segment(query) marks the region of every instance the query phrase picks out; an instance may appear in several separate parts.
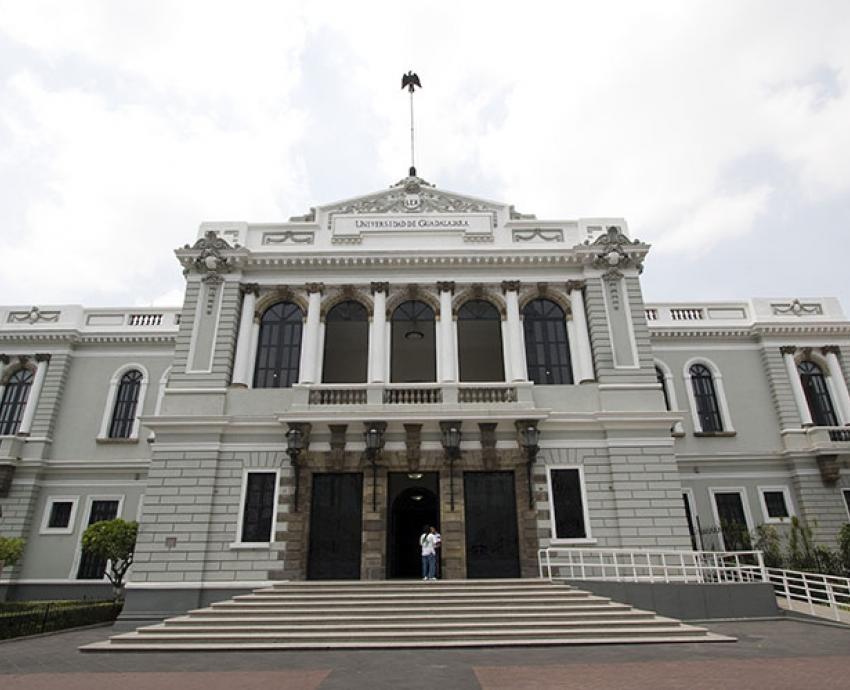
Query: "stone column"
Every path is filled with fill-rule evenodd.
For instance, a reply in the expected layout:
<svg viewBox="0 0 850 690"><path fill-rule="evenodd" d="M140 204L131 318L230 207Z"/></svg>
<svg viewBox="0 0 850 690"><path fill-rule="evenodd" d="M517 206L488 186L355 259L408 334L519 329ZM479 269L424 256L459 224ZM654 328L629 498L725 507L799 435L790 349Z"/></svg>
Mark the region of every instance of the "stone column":
<svg viewBox="0 0 850 690"><path fill-rule="evenodd" d="M839 348L836 346L825 346L821 349L826 358L830 376L832 379L837 399L837 406L842 410L843 423L850 426L850 394L848 394L848 389L838 357Z"/></svg>
<svg viewBox="0 0 850 690"><path fill-rule="evenodd" d="M440 299L439 333L440 337L440 374L442 382L455 382L457 378L457 356L455 351L454 324L452 305L452 297L455 287L454 282L449 281L437 282Z"/></svg>
<svg viewBox="0 0 850 690"><path fill-rule="evenodd" d="M583 294L584 281L571 281L566 284L571 304L572 319L574 323L575 341L570 343L571 347L571 356L577 359L576 370L580 373L574 383L582 383L595 380L589 332L586 318Z"/></svg>
<svg viewBox="0 0 850 690"><path fill-rule="evenodd" d="M576 328L574 320L570 318L566 323L567 336L571 351L570 352L570 358L572 375L574 384L580 381L582 374L580 367L580 360L578 354L574 345L577 341Z"/></svg>
<svg viewBox="0 0 850 690"><path fill-rule="evenodd" d="M240 285L240 290L242 294L242 307L232 379L232 386L249 387L250 369L252 334L256 301L259 291L259 287L256 283Z"/></svg>
<svg viewBox="0 0 850 690"><path fill-rule="evenodd" d="M37 369L30 389L26 406L21 422L18 433L23 434L29 434L31 430L33 421L39 401L41 391L43 386L47 368L50 358L50 354L36 354Z"/></svg>
<svg viewBox="0 0 850 690"><path fill-rule="evenodd" d="M370 341L370 382L375 383L383 383L387 381L386 370L386 353L385 349L386 339L386 302L389 286L388 282L371 282L371 291L373 295L374 311Z"/></svg>
<svg viewBox="0 0 850 690"><path fill-rule="evenodd" d="M302 342L302 353L299 383L316 383L317 362L319 342L321 299L324 288L323 283L309 283L305 286L308 293L308 308L304 336Z"/></svg>
<svg viewBox="0 0 850 690"><path fill-rule="evenodd" d="M506 373L510 372L510 381L527 381L527 373L523 354L523 338L518 299L520 285L520 281L502 281L502 288L506 301L506 325L508 332L508 351L506 355Z"/></svg>
<svg viewBox="0 0 850 690"><path fill-rule="evenodd" d="M782 354L792 392L802 423L803 427L812 426L813 422L807 400L802 385L796 363L794 358L797 348L794 346L784 346L779 349Z"/></svg>

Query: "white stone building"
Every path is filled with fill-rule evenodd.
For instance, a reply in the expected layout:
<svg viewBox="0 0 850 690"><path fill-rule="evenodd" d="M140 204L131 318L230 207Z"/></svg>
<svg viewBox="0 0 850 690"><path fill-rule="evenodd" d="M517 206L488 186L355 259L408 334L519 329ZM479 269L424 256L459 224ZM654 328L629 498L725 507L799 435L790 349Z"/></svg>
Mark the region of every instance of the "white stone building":
<svg viewBox="0 0 850 690"><path fill-rule="evenodd" d="M729 549L741 546L745 529L798 516L830 543L849 516L850 324L835 299L769 299L734 302L644 304L639 277L649 246L631 238L623 218L541 221L508 205L445 192L412 175L381 192L321 207L285 223L203 223L196 241L175 252L187 275L182 309L88 309L76 305L0 307L0 534L26 538L25 558L0 581L10 598L78 596L102 587L102 564L81 552L80 535L91 521L117 516L142 523L127 605L141 616L162 614L280 578L390 578L416 575L416 535L423 522L439 524L444 540L442 567L446 577L534 576L537 549L547 545Z"/></svg>

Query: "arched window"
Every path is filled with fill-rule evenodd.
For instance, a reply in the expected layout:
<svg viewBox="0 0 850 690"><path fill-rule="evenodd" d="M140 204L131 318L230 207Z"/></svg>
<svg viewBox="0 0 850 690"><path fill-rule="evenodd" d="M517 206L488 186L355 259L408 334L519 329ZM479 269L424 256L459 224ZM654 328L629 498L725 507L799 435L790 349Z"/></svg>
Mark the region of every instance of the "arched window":
<svg viewBox="0 0 850 690"><path fill-rule="evenodd" d="M433 309L426 303L419 301L406 301L399 305L393 312L391 319L391 382L403 383L432 382L436 380L436 360L435 315Z"/></svg>
<svg viewBox="0 0 850 690"><path fill-rule="evenodd" d="M838 426L838 420L834 409L823 373L820 367L812 361L804 360L799 363L798 368L802 385L813 422L817 426Z"/></svg>
<svg viewBox="0 0 850 690"><path fill-rule="evenodd" d="M459 308L457 326L460 380L469 382L482 381L505 381L501 327L501 318L497 309L489 302L482 300L469 300Z"/></svg>
<svg viewBox="0 0 850 690"><path fill-rule="evenodd" d="M368 365L368 334L369 326L367 309L357 301L350 300L338 304L329 311L326 318L324 356L322 380L327 383L357 383L366 381Z"/></svg>
<svg viewBox="0 0 850 690"><path fill-rule="evenodd" d="M665 408L669 411L672 409L667 387L666 376L664 372L660 367L656 366L655 369L657 382L661 385L661 388L664 396Z"/></svg>
<svg viewBox="0 0 850 690"><path fill-rule="evenodd" d="M536 384L573 384L572 370L564 310L553 301L540 298L530 302L523 308L523 322L528 378Z"/></svg>
<svg viewBox="0 0 850 690"><path fill-rule="evenodd" d="M254 380L254 388L270 388L289 387L298 381L303 322L303 313L297 305L289 302L279 302L268 308L263 314L260 325Z"/></svg>
<svg viewBox="0 0 850 690"><path fill-rule="evenodd" d="M143 374L139 371L134 369L127 372L123 375L118 386L115 398L115 402L108 434L108 438L130 438L133 434L140 389L143 378Z"/></svg>
<svg viewBox="0 0 850 690"><path fill-rule="evenodd" d="M12 374L6 382L0 407L0 435L13 435L17 433L21 423L33 380L33 372L27 368L22 368Z"/></svg>
<svg viewBox="0 0 850 690"><path fill-rule="evenodd" d="M697 363L692 365L689 370L698 419L700 423L700 431L704 433L723 432L723 424L716 391L711 371L705 365Z"/></svg>

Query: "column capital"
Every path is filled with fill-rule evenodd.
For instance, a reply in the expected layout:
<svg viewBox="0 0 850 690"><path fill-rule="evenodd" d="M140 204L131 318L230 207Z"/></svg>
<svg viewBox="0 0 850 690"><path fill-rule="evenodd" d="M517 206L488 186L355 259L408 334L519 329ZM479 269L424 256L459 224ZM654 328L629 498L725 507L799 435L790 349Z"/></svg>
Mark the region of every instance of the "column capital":
<svg viewBox="0 0 850 690"><path fill-rule="evenodd" d="M507 280L501 282L501 287L503 294L510 291L515 292L519 292L520 286L520 280Z"/></svg>
<svg viewBox="0 0 850 690"><path fill-rule="evenodd" d="M49 362L51 358L51 355L47 353L38 353L34 355L35 362Z"/></svg>
<svg viewBox="0 0 850 690"><path fill-rule="evenodd" d="M455 290L455 281L437 281L437 288L439 292L448 292L453 294Z"/></svg>
<svg viewBox="0 0 850 690"><path fill-rule="evenodd" d="M305 288L308 294L318 293L320 294L324 292L325 288L324 283L318 282L311 282L305 284Z"/></svg>
<svg viewBox="0 0 850 690"><path fill-rule="evenodd" d="M370 288L371 294L381 293L388 294L389 290L389 282L370 282Z"/></svg>
<svg viewBox="0 0 850 690"><path fill-rule="evenodd" d="M570 292L574 290L582 290L586 284L584 280L570 280L565 283L566 291Z"/></svg>
<svg viewBox="0 0 850 690"><path fill-rule="evenodd" d="M826 345L821 348L821 352L825 355L832 354L836 356L840 354L840 350L839 346L835 345Z"/></svg>
<svg viewBox="0 0 850 690"><path fill-rule="evenodd" d="M256 297L260 296L259 295L259 283L242 283L239 287L241 295L252 294Z"/></svg>
<svg viewBox="0 0 850 690"><path fill-rule="evenodd" d="M797 346L781 346L779 349L782 355L792 355L796 354L797 350Z"/></svg>

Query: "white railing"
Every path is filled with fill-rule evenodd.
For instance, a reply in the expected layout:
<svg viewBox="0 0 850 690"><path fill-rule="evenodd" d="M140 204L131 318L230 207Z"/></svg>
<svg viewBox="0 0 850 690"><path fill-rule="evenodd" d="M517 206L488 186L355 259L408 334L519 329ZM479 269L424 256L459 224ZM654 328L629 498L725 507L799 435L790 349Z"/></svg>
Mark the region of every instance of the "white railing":
<svg viewBox="0 0 850 690"><path fill-rule="evenodd" d="M393 387L385 388L383 392L383 403L392 405L399 404L437 404L443 402L442 389L437 386L431 386L399 387Z"/></svg>
<svg viewBox="0 0 850 690"><path fill-rule="evenodd" d="M801 607L793 607L794 603L802 604L813 615L850 623L850 578L821 574L764 567L762 551L717 552L711 551L593 549L550 547L538 551L539 575L543 579L586 580L628 582L699 583L712 584L766 582L772 585L777 596L785 599L790 609L800 611Z"/></svg>
<svg viewBox="0 0 850 690"><path fill-rule="evenodd" d="M704 320L704 311L700 308L670 308L670 314L673 321L681 321Z"/></svg>
<svg viewBox="0 0 850 690"><path fill-rule="evenodd" d="M367 403L367 391L363 388L319 388L321 389L311 390L309 394L309 403L312 405L363 405Z"/></svg>
<svg viewBox="0 0 850 690"><path fill-rule="evenodd" d="M821 615L822 611L815 607L826 607L834 620L847 622L850 618L850 579L838 576L770 568L765 568L765 580L773 585L777 596L784 598L792 609L792 602L801 602L807 606L811 615Z"/></svg>
<svg viewBox="0 0 850 690"><path fill-rule="evenodd" d="M160 313L131 313L128 318L128 325L136 327L159 326L162 324L163 315Z"/></svg>
<svg viewBox="0 0 850 690"><path fill-rule="evenodd" d="M721 552L666 550L591 549L551 547L539 550L538 557L540 577L551 580L560 579L630 582L646 582L713 583L761 581L765 579L763 559L760 551Z"/></svg>
<svg viewBox="0 0 850 690"><path fill-rule="evenodd" d="M507 385L505 386L463 386L458 388L458 402L463 403L512 403L517 401L517 392L515 387Z"/></svg>

